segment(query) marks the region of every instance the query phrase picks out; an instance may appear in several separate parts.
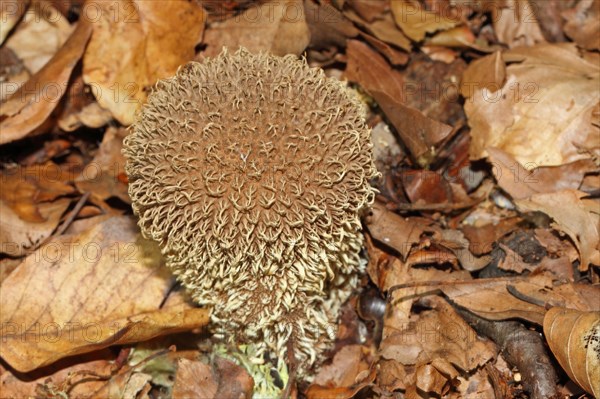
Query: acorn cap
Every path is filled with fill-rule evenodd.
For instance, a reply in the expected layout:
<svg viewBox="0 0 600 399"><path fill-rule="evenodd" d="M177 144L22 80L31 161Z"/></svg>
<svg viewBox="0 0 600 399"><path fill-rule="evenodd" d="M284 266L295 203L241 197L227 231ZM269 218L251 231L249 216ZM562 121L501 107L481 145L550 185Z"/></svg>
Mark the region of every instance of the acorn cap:
<svg viewBox="0 0 600 399"><path fill-rule="evenodd" d="M360 212L374 200L374 190L368 182L377 175L373 162L370 130L365 123L363 106L357 96L342 83L292 56L279 57L240 49L234 54L226 53L202 63L192 62L180 68L175 77L159 82L124 142L130 197L143 234L159 242L167 263L197 303L213 307L212 320L222 335L235 342L254 342L263 350L270 350L285 357L288 339L292 342L301 373L313 364L317 355L324 350L334 337L336 320L340 307L356 284L360 267L359 252L362 246Z"/></svg>

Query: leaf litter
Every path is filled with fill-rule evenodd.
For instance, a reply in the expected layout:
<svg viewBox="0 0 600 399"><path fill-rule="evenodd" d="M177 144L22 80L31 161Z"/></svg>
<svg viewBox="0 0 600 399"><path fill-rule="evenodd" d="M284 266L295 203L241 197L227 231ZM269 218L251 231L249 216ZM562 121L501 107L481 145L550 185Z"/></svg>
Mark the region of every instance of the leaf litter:
<svg viewBox="0 0 600 399"><path fill-rule="evenodd" d="M196 308L172 279L155 244L142 238L131 210L121 147L128 128L156 81L173 75L181 64L215 56L224 47L295 55L341 79L360 94L374 138L381 179L373 182L379 191L376 202L363 219L367 272L339 318L338 340L311 381L301 381L286 389L291 397L540 398L556 395L597 396L597 363L586 348L597 348L600 314L600 202L600 76L598 0L492 0L484 2L437 0L303 0L260 0L151 2L130 0L102 2L70 0L63 2L1 2L0 154L2 189L0 196L0 318L2 322L0 377L3 397L129 397L134 398L251 397L262 382L253 380L241 355L223 356L206 328L210 309Z"/></svg>

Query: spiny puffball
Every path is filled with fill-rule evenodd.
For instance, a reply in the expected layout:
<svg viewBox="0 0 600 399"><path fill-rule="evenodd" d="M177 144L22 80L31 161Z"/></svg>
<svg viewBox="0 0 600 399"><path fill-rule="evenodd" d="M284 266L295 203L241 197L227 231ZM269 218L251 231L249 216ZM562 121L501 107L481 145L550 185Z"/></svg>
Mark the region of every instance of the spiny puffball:
<svg viewBox="0 0 600 399"><path fill-rule="evenodd" d="M370 130L365 123L364 108L357 96L340 81L325 76L324 72L291 55L283 57L251 53L241 48L233 54L224 51L217 58L185 64L174 77L159 82L124 142L130 196L144 236L158 241L168 265L198 304L212 307L211 319L218 334L234 343L254 343L261 353L268 351L285 359L288 340L292 344L300 375L306 372L335 337L336 320L341 306L355 287L362 267L359 255L362 245L360 215L373 201L375 192L368 182L377 175L372 158Z"/></svg>

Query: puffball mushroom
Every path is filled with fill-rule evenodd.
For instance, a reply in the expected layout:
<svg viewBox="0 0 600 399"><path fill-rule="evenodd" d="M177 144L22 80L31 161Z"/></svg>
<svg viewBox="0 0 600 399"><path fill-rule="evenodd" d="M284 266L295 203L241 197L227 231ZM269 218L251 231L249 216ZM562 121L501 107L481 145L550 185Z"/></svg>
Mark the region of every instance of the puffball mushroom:
<svg viewBox="0 0 600 399"><path fill-rule="evenodd" d="M369 128L365 124L364 108L357 96L342 83L292 56L279 57L239 50L233 54L224 51L217 58L185 64L174 77L158 82L124 142L130 196L143 235L159 242L167 264L198 304L212 307L211 319L220 335L235 343L254 343L262 354L268 350L284 358L290 341L300 374L304 373L334 339L336 320L340 307L355 287L362 267L359 255L362 245L360 214L373 202L375 191L368 182L378 175L373 162Z"/></svg>

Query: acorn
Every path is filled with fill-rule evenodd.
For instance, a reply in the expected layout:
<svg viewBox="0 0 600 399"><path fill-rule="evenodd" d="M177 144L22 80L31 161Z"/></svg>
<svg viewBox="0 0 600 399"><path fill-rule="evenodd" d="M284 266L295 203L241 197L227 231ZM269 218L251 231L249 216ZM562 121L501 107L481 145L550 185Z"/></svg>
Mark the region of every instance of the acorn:
<svg viewBox="0 0 600 399"><path fill-rule="evenodd" d="M356 286L364 266L359 255L363 242L360 218L363 211L373 202L375 193L369 182L378 175L373 162L370 130L366 124L364 107L356 95L343 83L291 55L280 57L241 49L233 54L223 51L217 58L185 64L174 77L158 82L123 143L130 194L143 236L158 241L168 265L198 304L212 308L211 319L215 333L234 343L253 343L257 349L257 358L267 350L284 359L290 341L300 376L307 371L335 337L336 320L341 306Z"/></svg>

